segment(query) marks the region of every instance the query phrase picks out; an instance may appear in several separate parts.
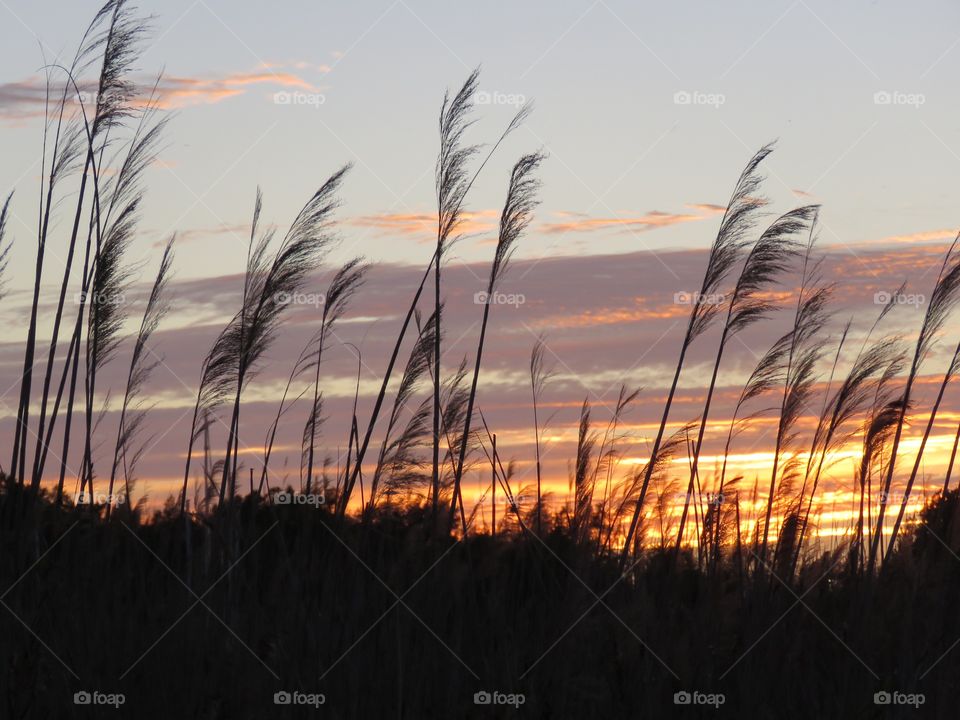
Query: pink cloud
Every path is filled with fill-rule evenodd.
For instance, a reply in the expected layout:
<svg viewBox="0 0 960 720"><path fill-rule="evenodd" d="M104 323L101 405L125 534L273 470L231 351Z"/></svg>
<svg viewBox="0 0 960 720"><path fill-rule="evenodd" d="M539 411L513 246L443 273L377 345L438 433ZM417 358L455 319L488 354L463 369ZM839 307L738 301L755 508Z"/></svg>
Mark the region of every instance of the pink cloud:
<svg viewBox="0 0 960 720"><path fill-rule="evenodd" d="M647 388L625 422L634 436L623 447L629 458L642 458L650 449L645 441L656 428L690 306L674 302L674 294L698 286L707 256L705 250L661 252L655 265L649 252L517 260L501 290L524 295L522 304L497 306L488 333L478 403L503 441L503 457L518 460L518 484L529 482L532 452L528 371L530 350L538 333L547 333L548 359L557 372L543 399L551 414L549 452L544 459L544 478L551 490L564 492L568 460L575 452L579 402L588 396L598 423L606 422L621 383ZM146 392L157 407L148 417L145 435L157 438L141 463L142 482L135 495L148 494L156 503L179 486L187 428L202 357L223 323L238 306L243 280L239 275L172 281L172 313L155 336L154 349L165 359L151 379ZM359 418L367 420L405 308L424 270L419 266L385 263L376 265L336 331L324 361L324 388L327 399L323 447L335 460L350 425L357 360L345 343L353 343L363 350ZM874 302L875 290L895 288L908 270L936 268L942 253L928 245L865 250L856 258L838 249L826 248L825 279L842 281L834 305L838 316L830 335L834 338L847 317L855 316L859 332L870 325L878 309ZM241 434L242 462L258 470L264 437L293 361L321 318L315 305L293 306L247 395ZM789 322L789 309L748 330L732 344L722 366L704 451L709 457L721 451L730 414L742 382L760 355ZM480 309L473 296L482 286L485 266L450 265L446 273L445 370L474 353ZM717 335L708 333L692 346L670 420L677 425L702 413L704 370L713 359ZM302 402L287 414L278 436L272 483L298 482L298 446L307 409ZM768 462L757 454L770 453L771 420L763 417L737 438L734 453L745 458L740 470L752 484L754 474L767 471ZM11 336L0 344L0 381L14 386L23 346ZM129 340L102 373L103 388L121 392L129 349ZM917 385L919 408L926 408L945 362L935 354ZM797 279L789 275L768 297L788 308ZM937 429L937 439L948 451L957 416L945 414ZM917 327L921 313L902 307L890 319L908 330ZM12 294L5 308L8 317L21 316L30 294ZM312 276L305 292L325 292L329 273ZM221 452L226 438L223 423L213 426L213 452ZM141 310L146 285L131 292L133 315ZM0 420L0 429L9 433L13 422L9 409ZM799 423L808 438L814 418L806 415ZM104 426L116 428L116 402ZM866 262L878 275L854 272ZM195 232L229 232L229 225ZM928 275L921 293L934 281ZM79 464L74 452L69 466Z"/></svg>
<svg viewBox="0 0 960 720"><path fill-rule="evenodd" d="M618 229L622 232L643 232L673 225L704 220L717 214L723 212L724 208L715 204L700 203L686 205L697 213L669 213L655 210L639 216L592 217L582 213L566 212L557 213L562 219L555 222L543 223L539 229L546 234L588 232L611 229Z"/></svg>
<svg viewBox="0 0 960 720"><path fill-rule="evenodd" d="M882 243L913 243L936 242L950 241L957 235L957 228L949 228L949 229L922 231L906 234L889 236L878 241Z"/></svg>
<svg viewBox="0 0 960 720"><path fill-rule="evenodd" d="M437 216L432 213L385 213L355 217L346 221L355 226L375 229L382 235L401 235L413 237L422 242L434 241L437 230ZM498 215L496 210L465 211L462 215L463 220L458 231L467 234L489 232L495 229Z"/></svg>
<svg viewBox="0 0 960 720"><path fill-rule="evenodd" d="M251 86L262 85L296 89L308 92L317 92L317 88L298 74L290 71L263 68L253 72L238 72L219 77L164 76L157 87L158 105L165 109L180 108L193 105L213 104L246 93ZM33 118L43 117L46 111L46 86L43 78L35 76L15 82L0 83L0 120L19 122ZM137 101L144 102L154 88L154 81L141 78L135 82ZM62 91L62 85L53 85L50 90L54 101ZM95 91L88 84L80 83L81 91L87 93ZM76 107L76 98L71 96L69 102Z"/></svg>

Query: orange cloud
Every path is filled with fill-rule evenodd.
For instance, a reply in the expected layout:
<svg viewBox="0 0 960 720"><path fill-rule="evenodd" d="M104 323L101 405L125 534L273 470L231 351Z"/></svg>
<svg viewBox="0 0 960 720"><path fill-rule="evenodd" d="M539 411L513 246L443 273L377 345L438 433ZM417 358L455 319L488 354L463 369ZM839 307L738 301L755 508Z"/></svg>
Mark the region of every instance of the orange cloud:
<svg viewBox="0 0 960 720"><path fill-rule="evenodd" d="M317 92L317 88L294 72L263 68L257 71L235 73L220 77L207 78L167 76L161 78L156 90L159 108L169 109L202 104L213 104L245 93L250 86L259 85L293 88L313 93ZM46 84L43 78L36 76L19 81L0 84L0 119L15 122L44 116L46 109ZM143 104L153 90L155 81L141 78L135 81L135 104ZM92 104L95 88L81 82L81 91L90 97L84 99L85 104ZM55 100L63 92L63 85L51 86L51 97ZM70 94L67 102L76 106L76 95Z"/></svg>
<svg viewBox="0 0 960 720"><path fill-rule="evenodd" d="M724 211L723 207L713 204L701 203L686 205L691 209L696 210L698 214L688 213L670 213L654 210L640 216L616 217L591 217L582 213L566 212L557 213L563 220L556 222L542 224L539 229L546 234L589 232L617 228L622 232L642 232L683 223L703 220Z"/></svg>
<svg viewBox="0 0 960 720"><path fill-rule="evenodd" d="M212 104L237 95L243 94L248 86L259 84L266 84L282 87L291 87L315 92L314 86L295 74L284 72L263 71L250 73L238 73L215 79L168 77L163 79L158 90L160 106L167 109L199 104Z"/></svg>
<svg viewBox="0 0 960 720"><path fill-rule="evenodd" d="M651 307L645 307L647 300L639 296L635 301L637 308L601 308L588 310L578 314L566 313L546 319L550 327L561 328L592 327L603 325L615 325L676 318L689 315L690 307L680 304L667 304Z"/></svg>
<svg viewBox="0 0 960 720"><path fill-rule="evenodd" d="M939 230L923 231L901 235L888 236L876 242L885 243L904 243L935 242L948 241L953 240L957 233L957 228Z"/></svg>
<svg viewBox="0 0 960 720"><path fill-rule="evenodd" d="M711 203L693 203L685 205L686 207L697 210L703 213L710 214L719 214L724 212L727 210L724 206Z"/></svg>
<svg viewBox="0 0 960 720"><path fill-rule="evenodd" d="M184 242L221 235L231 235L236 236L246 241L249 236L250 228L249 224L237 223L239 224L229 224L223 223L214 227L179 230L176 233L177 243L181 244ZM154 247L163 247L166 243L166 236L154 242Z"/></svg>
<svg viewBox="0 0 960 720"><path fill-rule="evenodd" d="M894 248L872 252L855 252L848 247L836 246L832 247L838 254L832 270L838 277L849 278L867 278L875 284L890 282L892 277L898 279L909 278L915 274L925 277L933 268L933 277L928 280L931 284L936 275L936 269L943 256L946 247L920 244L912 247ZM889 290L887 286L876 289Z"/></svg>
<svg viewBox="0 0 960 720"><path fill-rule="evenodd" d="M25 80L0 84L0 118L9 121L17 121L39 116L43 116L46 99L45 84L40 78L32 77Z"/></svg>
<svg viewBox="0 0 960 720"><path fill-rule="evenodd" d="M356 226L376 229L383 235L397 234L416 238L420 242L429 242L434 240L437 232L437 215L430 213L384 213L380 214L355 217L347 221ZM495 229L498 212L494 210L464 211L459 231L466 234L489 232Z"/></svg>
<svg viewBox="0 0 960 720"><path fill-rule="evenodd" d="M948 243L954 240L958 233L958 228L944 228L887 236L874 239L851 242L836 242L831 247L844 248L875 248L886 245L919 245L939 243ZM929 248L917 248L915 252L929 252ZM909 250L901 250L897 252L912 252ZM940 253L940 248L934 250Z"/></svg>

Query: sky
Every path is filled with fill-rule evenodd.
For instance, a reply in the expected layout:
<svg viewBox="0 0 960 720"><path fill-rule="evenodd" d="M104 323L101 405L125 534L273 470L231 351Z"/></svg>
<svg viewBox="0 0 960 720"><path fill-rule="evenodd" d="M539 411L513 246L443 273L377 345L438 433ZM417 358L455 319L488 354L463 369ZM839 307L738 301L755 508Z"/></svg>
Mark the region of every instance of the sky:
<svg viewBox="0 0 960 720"><path fill-rule="evenodd" d="M326 449L334 458L347 433L358 360L346 342L361 347L360 420L364 423L402 316L432 251L437 117L445 89L455 90L474 67L482 67L470 141L491 142L527 100L535 110L489 162L468 201L468 236L450 251L444 277L448 313L443 365L452 368L475 351L481 309L472 298L484 285L510 166L524 151L543 150L541 203L502 289L516 301L494 308L477 401L498 437L501 455L516 460L520 486L531 480L529 354L537 335L545 334L552 377L544 396L548 417L545 475L559 498L566 490L581 402L590 401L599 428L609 420L620 386L644 388L627 418L626 461L640 462L649 449L685 327L684 293L695 291L725 204L743 164L766 142L778 142L764 166L771 213L810 203L821 203L819 244L827 277L836 281L836 319L824 340L835 339L849 317L859 338L879 311L874 297L905 282L917 301L895 308L890 325L915 333L940 260L955 232L960 156L959 100L953 86L960 57L960 8L952 3L828 2L704 3L553 2L457 4L403 0L359 3L171 1L139 5L154 20L133 75L145 87L159 80L161 108L171 115L160 154L146 176L147 192L130 259L139 280L130 290L132 323L167 236L176 232L172 309L153 341L162 362L149 383L148 443L139 468L138 495L158 503L178 486L202 354L237 306L255 193L264 190L264 218L282 230L323 180L343 164L352 163L338 212L340 243L304 291L321 294L334 266L359 253L374 264L366 284L340 325L324 365ZM41 173L44 64L68 61L99 3L83 1L57 4L1 0L4 34L0 75L1 189L15 190L8 232L15 242L0 314L0 429L12 433L36 242L36 194ZM320 319L318 305L294 306L246 399L241 436L244 464L257 468L266 431L294 359ZM706 440L708 454L719 450L742 379L784 325L781 316L745 333L724 363ZM699 415L717 335L710 333L695 344L670 421L676 426ZM770 471L771 427L760 422L737 439L735 461L749 480ZM923 473L942 477L958 418L950 389ZM48 311L55 301L70 222L58 206L42 298ZM282 430L273 471L280 482L296 480L302 405ZM919 417L952 348L953 322L924 371ZM124 344L106 372L112 393L121 393L130 347ZM851 464L840 462L836 489L841 492ZM786 303L798 282L788 276L780 290ZM116 428L116 399L102 422ZM486 481L476 474L468 482L478 494ZM49 322L41 326L41 343L49 341Z"/></svg>

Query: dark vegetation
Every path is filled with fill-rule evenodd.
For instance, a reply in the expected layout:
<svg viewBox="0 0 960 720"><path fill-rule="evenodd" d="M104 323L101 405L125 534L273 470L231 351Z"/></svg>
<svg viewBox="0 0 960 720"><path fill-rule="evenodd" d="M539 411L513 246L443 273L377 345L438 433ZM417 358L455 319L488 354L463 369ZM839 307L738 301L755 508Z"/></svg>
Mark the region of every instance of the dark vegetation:
<svg viewBox="0 0 960 720"><path fill-rule="evenodd" d="M145 176L164 130L155 92L144 93L129 78L145 26L126 1L110 0L93 20L71 65L50 64L34 283L14 437L0 496L0 710L3 718L107 717L248 718L323 714L334 717L664 717L668 716L811 717L954 716L951 683L959 668L957 596L960 586L958 491L950 489L951 461L941 490L916 521L907 514L928 439L960 359L957 345L931 408L918 408L915 387L960 298L960 252L947 249L915 339L884 330L901 287L879 308L869 333L855 341L849 322L838 334L816 247L816 205L766 217L760 169L772 146L757 151L737 179L691 307L674 374L646 463L625 472L623 420L642 391L624 385L611 420L600 427L584 401L568 501L548 504L541 477L542 401L551 380L541 340L532 350L529 374L537 482L521 487L482 411L482 363L486 332L498 309L485 302L474 355L443 368L443 259L462 233L466 200L488 160L531 112L525 106L489 146L468 143L478 72L442 102L438 126L436 248L405 313L377 395L368 408L357 390L343 464L334 468L323 450L338 429L324 429L324 350L366 276L366 261L352 259L332 275L319 325L293 364L256 473L238 459L245 395L279 331L289 298L321 267L338 241L336 211L349 166L324 179L282 236L261 223L262 195L256 196L240 305L222 328L200 367L180 493L154 515L130 500L135 491L150 376L158 361L150 342L166 313L175 241L167 242L143 313L133 318L124 297L134 272L125 255L136 232ZM701 460L705 430L730 339L777 312L789 317L788 328L761 357L739 395L719 473L704 478ZM486 290L495 294L536 209L542 152L521 155L509 174ZM840 448L861 448L849 486L860 502L845 536L828 545L818 537L818 495ZM702 413L677 427L670 410L691 347L712 329L720 335ZM751 490L726 464L740 431L763 412L776 418L773 466ZM42 287L54 213L69 217L49 345L40 338ZM279 426L286 422L303 429L299 487L278 488L269 467ZM118 426L104 441L101 370L109 361L125 363ZM126 697L121 709L74 705L74 692L96 689ZM898 463L905 428L924 415L922 444L911 464ZM482 690L524 694L521 708L475 705L473 695ZM279 691L325 694L321 709L275 705ZM874 704L879 691L924 694L922 709ZM460 490L466 473L484 473L491 485L476 506ZM675 692L723 693L723 706L676 705ZM779 308L769 292L796 276L793 300ZM491 525L482 518L482 505L499 495L509 502ZM0 243L0 269L5 269L10 245ZM670 498L682 493L681 512L673 513ZM812 433L798 421L813 415Z"/></svg>
<svg viewBox="0 0 960 720"><path fill-rule="evenodd" d="M228 544L222 518L184 518L173 507L147 524L135 514L116 512L108 521L43 500L36 527L26 538L5 533L3 573L5 611L0 617L4 671L0 678L4 718L128 717L132 718L401 717L558 717L567 718L692 717L954 717L953 680L960 669L960 654L947 652L960 633L957 615L960 538L957 490L924 511L923 524L908 533L876 579L867 577L829 555L807 563L789 584L767 574L745 579L728 558L704 573L687 550L675 561L671 549L647 551L624 577L615 559L577 542L561 523L539 538L529 535L430 537L427 507L381 514L367 525L349 517L339 521L329 510L275 505L253 497L232 501L233 547ZM73 707L73 692L93 687L126 694L122 709ZM893 688L926 694L921 709L876 707L873 693ZM273 693L296 688L326 695L321 709L276 707ZM674 692L696 689L726 694L721 709L674 706ZM474 706L474 692L496 689L526 695L521 709ZM8 486L1 502L16 502L16 486Z"/></svg>

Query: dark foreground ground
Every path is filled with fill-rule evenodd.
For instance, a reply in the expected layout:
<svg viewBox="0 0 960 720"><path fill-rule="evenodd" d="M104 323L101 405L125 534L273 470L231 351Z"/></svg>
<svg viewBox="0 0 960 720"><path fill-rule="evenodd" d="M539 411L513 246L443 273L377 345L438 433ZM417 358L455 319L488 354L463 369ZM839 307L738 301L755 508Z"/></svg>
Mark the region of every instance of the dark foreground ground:
<svg viewBox="0 0 960 720"><path fill-rule="evenodd" d="M957 717L960 661L960 565L953 496L928 514L875 581L849 576L841 553L810 562L797 581L785 584L768 573L750 578L728 563L714 575L696 570L688 556L674 570L667 557L653 552L622 578L614 560L598 558L557 531L547 537L429 539L415 516L382 518L370 527L338 523L323 509L245 504L229 523L221 517L189 522L169 516L147 524L118 512L109 521L77 509L56 511L42 503L27 526L11 520L11 494L2 495L5 524L0 561L0 718L87 718L654 718L669 717L806 718Z"/></svg>

